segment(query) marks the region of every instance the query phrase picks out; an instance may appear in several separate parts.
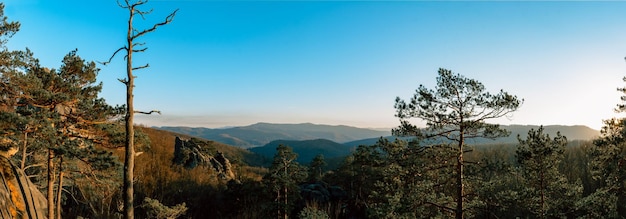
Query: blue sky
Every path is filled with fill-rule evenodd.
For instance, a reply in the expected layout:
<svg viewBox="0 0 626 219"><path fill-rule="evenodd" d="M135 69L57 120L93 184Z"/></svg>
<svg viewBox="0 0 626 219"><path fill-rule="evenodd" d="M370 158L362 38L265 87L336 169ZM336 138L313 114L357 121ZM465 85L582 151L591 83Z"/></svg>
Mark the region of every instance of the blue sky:
<svg viewBox="0 0 626 219"><path fill-rule="evenodd" d="M399 125L393 106L396 95L408 100L419 85L434 86L438 68L443 67L481 81L492 93L503 89L525 100L521 108L510 117L492 121L504 124L586 125L599 130L603 119L623 116L612 112L621 95L615 89L625 84L620 80L626 75L626 2L543 2L401 1L397 2L367 1L162 1L152 0L143 9L154 8L153 13L135 22L136 27L146 27L162 20L171 10L180 9L174 21L143 38L149 49L134 56L136 65L150 64L150 69L137 71L135 106L142 110L160 109L164 114L157 116L137 116L137 122L148 126L190 126L215 127L245 125L258 122L339 124L363 127L393 127ZM22 30L9 41L9 49L30 48L45 66L58 68L65 53L77 48L80 55L87 60L104 61L118 48L124 45L127 13L112 0L76 1L10 0L5 2L5 15L22 23ZM103 97L111 104L123 104L125 100L124 86L116 80L125 76L124 61L120 55L110 66L101 66L99 78L104 84Z"/></svg>

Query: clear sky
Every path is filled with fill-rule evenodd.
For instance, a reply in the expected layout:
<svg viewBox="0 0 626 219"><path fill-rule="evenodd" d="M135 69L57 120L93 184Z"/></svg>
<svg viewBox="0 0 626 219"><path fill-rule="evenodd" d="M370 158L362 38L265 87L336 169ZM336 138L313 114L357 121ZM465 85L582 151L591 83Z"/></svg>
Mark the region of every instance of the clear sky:
<svg viewBox="0 0 626 219"><path fill-rule="evenodd" d="M625 85L621 78L626 75L626 2L500 2L349 1L162 1L152 0L143 9L153 8L154 12L142 20L136 19L136 27L145 27L161 20L172 10L180 9L173 22L142 38L150 49L133 57L137 65L150 64L150 69L137 71L135 105L140 110L161 109L162 115L137 117L137 122L149 126L179 126L212 127L246 125L258 122L340 124L361 127L393 127L399 124L393 105L396 97L409 99L419 85L434 86L438 68L443 67L481 81L492 93L503 89L525 100L521 108L511 117L495 121L503 124L586 125L599 130L603 119L624 116L613 112L620 95L615 88ZM75 48L85 60L106 61L116 49L124 45L128 12L118 7L114 0L71 0L57 1L35 0L5 0L5 15L22 23L21 31L9 41L9 49L30 48L45 67L58 68L64 55ZM124 61L120 55L110 66L100 66L99 80L104 83L103 97L111 104L123 104L125 100L124 86L116 80L125 76Z"/></svg>

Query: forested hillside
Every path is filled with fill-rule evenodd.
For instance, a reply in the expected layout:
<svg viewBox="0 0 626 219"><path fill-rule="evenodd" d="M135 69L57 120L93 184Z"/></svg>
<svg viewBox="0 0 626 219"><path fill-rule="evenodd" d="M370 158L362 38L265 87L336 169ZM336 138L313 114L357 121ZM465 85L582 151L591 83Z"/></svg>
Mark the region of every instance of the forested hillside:
<svg viewBox="0 0 626 219"><path fill-rule="evenodd" d="M273 141L261 147L257 147L249 149L250 151L269 158L273 157L276 151L276 148L280 145L290 146L293 150L295 152L299 154L298 158L295 160L301 163L308 163L312 161L316 155L322 154L326 159L333 158L341 158L341 159L350 154L355 147L348 146L324 139L318 139L316 140L293 141L285 140L279 140Z"/></svg>
<svg viewBox="0 0 626 219"><path fill-rule="evenodd" d="M384 140L370 146L361 146L343 161L339 168L329 171L316 172L317 168L326 166L324 157L312 163L302 163L286 158L289 177L284 179L292 182L288 203L293 212L314 212L334 218L364 218L397 217L401 214L424 218L450 215L442 208L429 203L434 201L450 200L453 175L447 168L451 151L443 146L417 148L404 141L391 142ZM248 166L238 160L246 161L249 151L209 141L205 141L217 151L223 151L237 166L237 179L230 182L220 181L217 174L208 169L187 170L181 167L172 166L173 148L175 136L192 139L188 136L147 128L140 128L150 140L150 149L139 156L137 174L147 181L138 184L138 197L152 197L169 206L185 202L188 208L187 216L204 219L206 214L215 215L208 218L265 218L274 214L274 197L272 186L281 185L274 182L272 171L282 170L286 163L279 162L293 153L290 148L274 148L273 164L268 169ZM538 143L532 137L530 142L484 145L469 147L472 152L466 154L467 165L468 189L476 196L469 204L479 206L470 216L480 218L495 215L502 217L521 215L533 215L534 197L537 193L528 193L534 184L530 181L536 171L524 172L529 164L523 163L522 155L529 151L529 156L535 156L532 149L522 149ZM594 179L593 169L595 147L591 141L576 141L564 144L552 135L547 143L555 145L551 156L537 157L540 162L554 162L544 167L557 177L552 180L559 188L548 186L545 191L557 192L543 198L552 203L561 203L545 213L575 216L609 214L585 203L609 204L593 192L602 186L603 182ZM336 197L311 195L327 192L332 188L340 188ZM546 139L543 130L536 129L531 134ZM431 180L446 182L433 188ZM525 141L529 138L528 134L522 137ZM312 205L311 198L317 203Z"/></svg>

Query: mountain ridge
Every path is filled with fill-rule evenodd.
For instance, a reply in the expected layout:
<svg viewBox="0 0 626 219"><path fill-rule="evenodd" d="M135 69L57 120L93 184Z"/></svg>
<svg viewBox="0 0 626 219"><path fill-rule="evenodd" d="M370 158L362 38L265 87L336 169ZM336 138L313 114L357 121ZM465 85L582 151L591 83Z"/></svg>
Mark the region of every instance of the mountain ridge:
<svg viewBox="0 0 626 219"><path fill-rule="evenodd" d="M342 143L362 139L391 135L390 131L380 131L343 125L325 125L309 123L287 124L261 123L257 123L252 125L229 128L215 129L207 128L176 126L171 126L153 127L157 129L165 130L198 137L244 148L248 148L262 146L274 140L304 140L327 139L335 142Z"/></svg>
<svg viewBox="0 0 626 219"><path fill-rule="evenodd" d="M555 137L557 132L559 132L569 140L567 141L580 140L591 140L600 136L600 131L596 130L584 125L545 125L544 128L544 133L549 135L551 138ZM523 139L527 136L528 131L531 129L538 129L541 125L521 125L516 124L512 125L500 125L501 128L505 128L512 133L508 136L495 139L478 138L472 139L467 139L467 144L495 144L499 143L508 144L513 144L518 143L517 136ZM375 144L380 138L370 138L368 139L363 139L345 143L343 144L349 146L370 145ZM397 137L393 136L383 136L389 140L392 141Z"/></svg>

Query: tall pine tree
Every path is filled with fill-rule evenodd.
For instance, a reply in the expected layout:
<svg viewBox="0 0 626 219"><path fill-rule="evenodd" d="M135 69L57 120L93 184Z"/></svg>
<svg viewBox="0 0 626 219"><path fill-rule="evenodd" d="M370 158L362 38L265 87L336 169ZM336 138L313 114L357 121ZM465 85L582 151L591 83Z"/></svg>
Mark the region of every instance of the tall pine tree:
<svg viewBox="0 0 626 219"><path fill-rule="evenodd" d="M494 94L487 92L483 84L473 79L469 79L463 76L441 68L438 72L437 83L435 89L429 89L421 85L408 103L398 97L395 104L396 116L400 119L401 125L392 131L395 135L404 136L415 136L418 140L431 139L450 141L450 146L456 150L456 168L455 172L456 176L455 212L456 218L460 219L464 217L464 204L467 198L465 190L464 171L465 162L463 156L465 152L466 139L477 138L494 138L507 136L508 132L497 125L487 123L488 120L506 116L519 108L522 102L515 96L504 91ZM409 122L413 118L417 118L426 122L426 128L421 129Z"/></svg>
<svg viewBox="0 0 626 219"><path fill-rule="evenodd" d="M287 219L291 211L294 207L295 202L299 197L299 189L298 184L304 181L307 176L306 168L300 165L296 160L298 155L294 153L292 148L281 144L277 148L272 164L269 171L263 179L264 182L274 196L275 208L274 208L277 218L282 218Z"/></svg>

